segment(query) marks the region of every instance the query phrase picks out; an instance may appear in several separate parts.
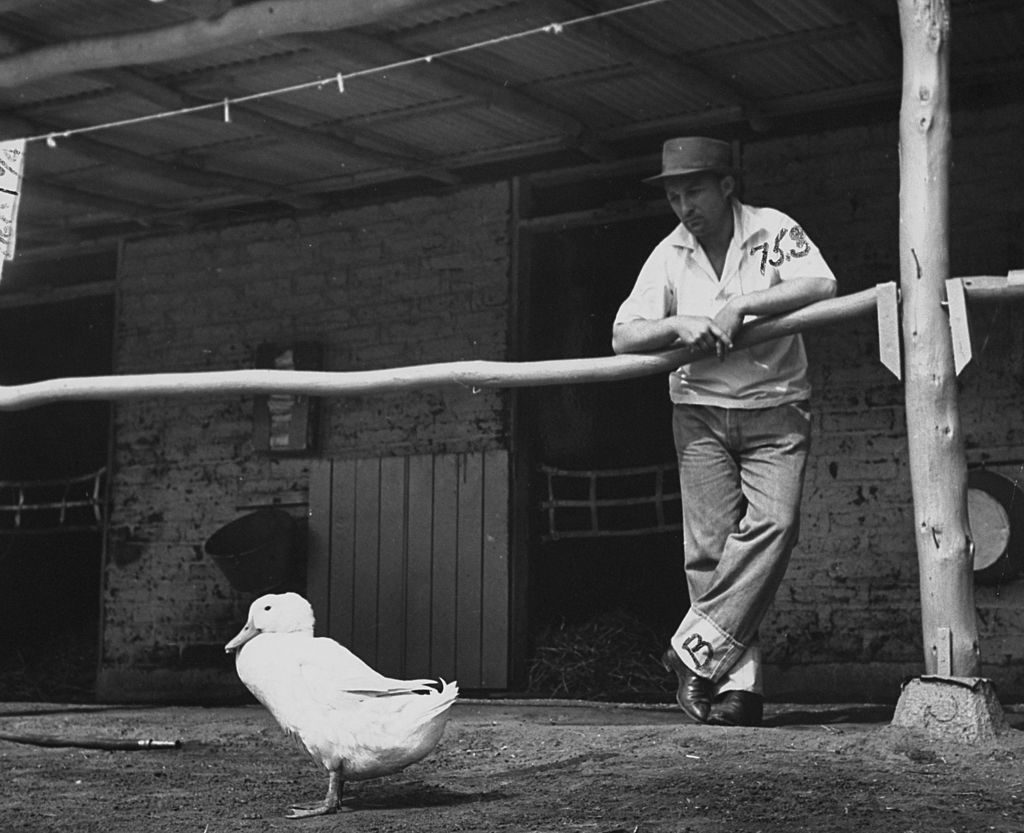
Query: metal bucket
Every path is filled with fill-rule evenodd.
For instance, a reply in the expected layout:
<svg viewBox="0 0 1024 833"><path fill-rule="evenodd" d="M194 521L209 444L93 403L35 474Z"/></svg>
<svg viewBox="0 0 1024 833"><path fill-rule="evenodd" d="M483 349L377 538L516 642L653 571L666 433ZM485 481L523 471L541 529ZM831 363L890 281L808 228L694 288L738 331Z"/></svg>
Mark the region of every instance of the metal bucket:
<svg viewBox="0 0 1024 833"><path fill-rule="evenodd" d="M212 535L205 543L205 551L222 571L234 589L244 592L260 594L268 592L280 586L288 576L295 539L295 521L287 512L277 509L261 509L230 522Z"/></svg>

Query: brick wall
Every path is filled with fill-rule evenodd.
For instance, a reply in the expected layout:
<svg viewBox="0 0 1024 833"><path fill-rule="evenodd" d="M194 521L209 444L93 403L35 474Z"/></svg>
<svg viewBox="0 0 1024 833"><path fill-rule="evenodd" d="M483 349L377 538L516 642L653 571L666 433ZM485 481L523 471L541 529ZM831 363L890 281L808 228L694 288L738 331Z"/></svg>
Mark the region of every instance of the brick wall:
<svg viewBox="0 0 1024 833"><path fill-rule="evenodd" d="M474 358L505 359L509 317L509 188L504 184L470 189L441 199L418 199L315 218L265 223L135 242L124 248L116 369L118 373L251 368L257 344L292 339L324 343L326 370L350 370ZM808 474L801 543L765 627L772 696L895 699L901 678L921 672L920 606L902 386L878 364L874 316L807 335L815 391L815 444ZM305 497L309 458L271 458L252 446L252 399L237 397L119 403L116 418L113 524L116 532L107 567L101 697L184 696L234 681L220 647L240 624L243 602L201 550L207 536L248 507ZM779 207L796 217L825 252L847 292L898 279L898 138L894 121L799 137L761 140L745 146L746 199ZM1018 150L1024 127L1024 106L956 112L950 250L954 275L999 274L1024 266L1024 194ZM505 393L454 389L386 396L341 398L325 403L321 454L343 456L463 450L506 444L508 411ZM976 357L961 377L961 408L968 460L1023 479L1024 342L1015 305L972 308ZM1024 578L996 588L977 588L984 668L1005 693L1024 694Z"/></svg>
<svg viewBox="0 0 1024 833"><path fill-rule="evenodd" d="M317 217L283 220L132 242L125 246L120 272L116 364L117 373L176 372L252 368L259 343L321 342L326 370L371 369L464 359L505 359L509 292L509 189L506 183L465 190L442 198L425 198ZM309 456L274 457L253 448L253 397L209 397L129 401L116 405L112 521L114 533L105 574L104 633L99 693L104 699L191 697L238 685L221 646L243 623L247 599L236 593L203 550L204 541L221 526L253 508L281 501L300 505L307 497ZM319 454L340 457L459 451L505 445L507 432L506 394L453 387L415 393L330 399L323 402Z"/></svg>
<svg viewBox="0 0 1024 833"><path fill-rule="evenodd" d="M895 699L901 678L922 673L920 603L902 385L880 365L874 315L843 326L806 334L814 387L815 441L806 484L801 542L765 627L770 689L781 698L836 696ZM795 215L826 254L846 293L898 278L898 136L895 122L779 141L760 142L746 146L747 200L775 205ZM1019 148L1024 129L1024 108L1017 106L988 110L958 110L954 116L954 164L951 176L951 269L954 276L1001 274L1024 265L1024 197ZM960 410L969 466L983 464L1024 484L1024 426L1019 417L1024 406L1024 338L1016 305L973 305L971 315L976 357L960 376ZM1006 696L1024 695L1024 578L996 587L976 587L983 668Z"/></svg>

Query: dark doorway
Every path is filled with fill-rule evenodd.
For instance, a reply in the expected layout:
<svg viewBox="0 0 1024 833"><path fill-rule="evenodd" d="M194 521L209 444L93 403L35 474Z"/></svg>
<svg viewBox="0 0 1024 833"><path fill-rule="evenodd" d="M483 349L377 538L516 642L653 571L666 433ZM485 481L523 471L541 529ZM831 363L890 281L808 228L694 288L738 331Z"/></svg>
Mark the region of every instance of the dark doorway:
<svg viewBox="0 0 1024 833"><path fill-rule="evenodd" d="M531 473L528 614L532 651L556 628L564 640L565 630L579 627L593 636L595 622L614 620L614 630L651 631L657 640L667 639L687 606L682 566L682 537L679 531L630 534L627 530L648 525L636 516L651 507L634 507L634 514L605 512L599 535L552 537L547 513L540 510L550 488L542 467L603 472L674 463L666 375L659 374L628 381L526 388L520 396L522 427L532 457ZM523 359L532 360L610 356L611 327L617 310L629 292L649 251L673 226L671 215L531 234L526 246L528 281ZM602 479L602 490L630 490L629 477ZM594 691L561 691L567 695L594 696ZM666 486L675 491L677 484L670 473ZM679 521L676 500L670 507Z"/></svg>
<svg viewBox="0 0 1024 833"><path fill-rule="evenodd" d="M101 472L108 459L110 404L102 402L51 404L24 410L0 412L0 479L3 483L0 526L0 700L90 701L98 658L102 552L102 525L93 508L72 506L80 496L93 494L103 475L68 485L66 481ZM0 385L17 385L54 378L110 374L114 302L111 294L56 290L51 297L75 296L50 303L23 303L19 288L45 289L53 265L37 268L38 285L22 269L9 279L6 267L0 301ZM73 276L113 280L113 258L75 260Z"/></svg>

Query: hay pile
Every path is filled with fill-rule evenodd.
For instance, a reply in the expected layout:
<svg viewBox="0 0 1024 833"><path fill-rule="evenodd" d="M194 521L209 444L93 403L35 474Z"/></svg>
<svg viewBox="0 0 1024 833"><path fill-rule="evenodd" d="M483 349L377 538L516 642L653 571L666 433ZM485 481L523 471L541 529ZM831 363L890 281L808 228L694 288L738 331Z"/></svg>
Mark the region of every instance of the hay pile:
<svg viewBox="0 0 1024 833"><path fill-rule="evenodd" d="M633 616L622 611L602 615L582 624L550 626L539 633L529 671L528 692L542 696L576 699L626 701L660 701L670 698L675 689L675 678L663 670L659 659L664 650L666 638Z"/></svg>

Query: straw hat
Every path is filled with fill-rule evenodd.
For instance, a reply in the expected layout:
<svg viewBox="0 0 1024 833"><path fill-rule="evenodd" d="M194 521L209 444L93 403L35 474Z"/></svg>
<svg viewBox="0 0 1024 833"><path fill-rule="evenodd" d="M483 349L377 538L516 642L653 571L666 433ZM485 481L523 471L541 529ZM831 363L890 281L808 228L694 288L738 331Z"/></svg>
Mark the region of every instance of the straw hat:
<svg viewBox="0 0 1024 833"><path fill-rule="evenodd" d="M668 178L706 171L735 175L739 174L739 168L733 165L731 145L726 141L703 137L684 137L667 140L662 147L662 173L642 180L649 183L656 183Z"/></svg>

